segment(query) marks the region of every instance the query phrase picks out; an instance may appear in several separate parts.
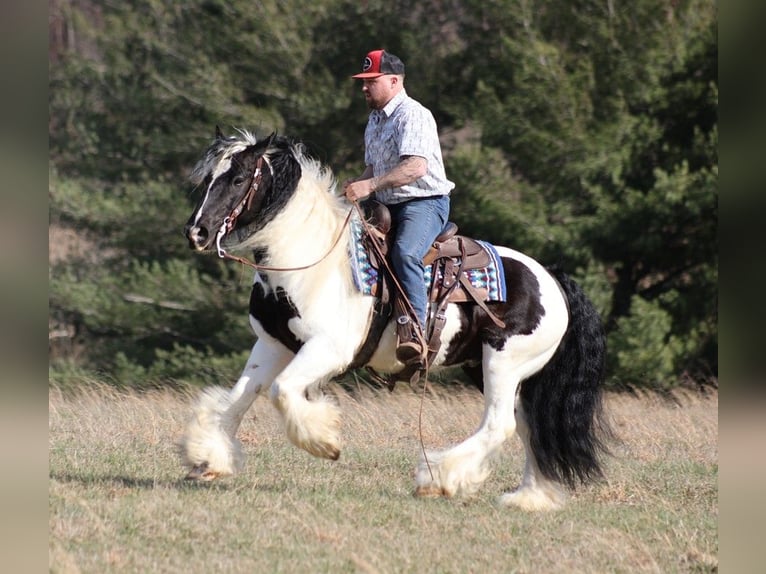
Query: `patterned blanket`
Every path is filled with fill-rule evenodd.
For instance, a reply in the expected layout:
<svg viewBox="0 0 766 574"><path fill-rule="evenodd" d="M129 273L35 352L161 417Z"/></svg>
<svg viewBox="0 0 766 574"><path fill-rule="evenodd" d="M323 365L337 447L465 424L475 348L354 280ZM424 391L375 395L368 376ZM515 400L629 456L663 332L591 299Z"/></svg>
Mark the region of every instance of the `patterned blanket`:
<svg viewBox="0 0 766 574"><path fill-rule="evenodd" d="M490 265L484 268L470 270L466 273L472 285L478 289L487 289L488 293L487 301L506 301L507 294L504 274L502 264L494 246L486 242L478 241L490 254ZM351 269L356 287L362 294L371 295L378 280L378 271L371 266L368 255L362 243L362 227L358 221L352 221L351 226L353 239L350 250ZM427 289L432 285L433 265L426 267L424 279ZM441 275L439 271L435 280L441 281Z"/></svg>

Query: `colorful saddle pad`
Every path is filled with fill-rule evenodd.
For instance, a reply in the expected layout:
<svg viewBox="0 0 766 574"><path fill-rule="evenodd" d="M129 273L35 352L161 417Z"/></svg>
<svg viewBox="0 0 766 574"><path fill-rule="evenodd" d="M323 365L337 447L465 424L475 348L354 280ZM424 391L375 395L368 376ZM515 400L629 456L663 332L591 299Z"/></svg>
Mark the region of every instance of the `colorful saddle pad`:
<svg viewBox="0 0 766 574"><path fill-rule="evenodd" d="M504 274L501 260L494 246L484 241L478 241L487 251L490 256L490 263L487 267L469 270L465 272L472 285L478 289L486 289L488 293L487 301L506 301L507 294ZM351 225L353 240L350 247L350 258L352 274L357 290L366 295L372 295L374 286L378 283L378 272L370 263L369 257L362 242L362 228L359 221L352 221ZM427 288L431 288L434 265L425 268L424 280ZM441 273L437 272L436 280L441 281Z"/></svg>

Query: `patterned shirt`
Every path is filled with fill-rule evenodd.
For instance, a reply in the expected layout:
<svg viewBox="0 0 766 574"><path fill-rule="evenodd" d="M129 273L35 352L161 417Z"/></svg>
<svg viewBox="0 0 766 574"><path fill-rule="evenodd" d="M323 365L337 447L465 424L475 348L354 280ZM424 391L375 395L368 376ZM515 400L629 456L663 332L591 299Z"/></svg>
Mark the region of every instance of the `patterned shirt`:
<svg viewBox="0 0 766 574"><path fill-rule="evenodd" d="M447 195L456 185L446 178L436 123L430 111L412 98L411 99L403 88L382 110L373 110L370 114L365 132L365 164L373 167L373 176L377 177L398 165L404 156L418 156L427 159L427 172L424 176L412 183L402 187L380 190L375 193L376 199L385 204L395 204L414 198Z"/></svg>

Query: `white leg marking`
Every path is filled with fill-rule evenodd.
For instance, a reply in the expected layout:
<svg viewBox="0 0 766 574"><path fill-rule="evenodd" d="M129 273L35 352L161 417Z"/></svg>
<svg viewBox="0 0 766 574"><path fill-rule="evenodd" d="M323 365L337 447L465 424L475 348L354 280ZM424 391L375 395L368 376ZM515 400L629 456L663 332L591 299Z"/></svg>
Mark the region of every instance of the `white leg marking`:
<svg viewBox="0 0 766 574"><path fill-rule="evenodd" d="M516 389L518 382L518 369L509 369L508 353L499 353L486 345L483 352L483 363L485 406L483 419L477 431L469 438L456 446L444 451L427 453L427 463L422 455L416 471L416 494L420 496L441 496L469 495L475 493L490 474L493 455L498 452L506 438L512 436L515 430L515 421L513 415L513 408Z"/></svg>
<svg viewBox="0 0 766 574"><path fill-rule="evenodd" d="M292 362L279 374L271 388L271 401L283 416L288 437L293 444L316 456L336 460L340 454L340 409L323 395L309 400L305 392L309 386L341 371L344 362L334 352L333 340L325 337L315 337L305 343Z"/></svg>
<svg viewBox="0 0 766 574"><path fill-rule="evenodd" d="M416 471L416 494L423 496L470 494L476 491L486 479L491 470L490 466L493 455L498 452L504 441L516 431L514 408L518 383L544 367L554 353L561 336L560 332L546 332L547 323L543 323L532 335L515 335L507 341L502 351L497 351L488 345L482 346L485 405L484 417L477 431L464 442L446 451L428 453L428 465L422 456Z"/></svg>
<svg viewBox="0 0 766 574"><path fill-rule="evenodd" d="M499 504L506 506L515 506L527 511L541 511L556 510L563 507L568 496L558 483L549 480L541 475L530 447L529 438L529 431L520 401L517 405L517 415L518 433L524 446L526 457L522 481L519 487L515 491L503 494L498 500Z"/></svg>
<svg viewBox="0 0 766 574"><path fill-rule="evenodd" d="M179 445L183 464L188 467L199 469L202 479L208 479L235 474L242 468L244 461L241 445L235 436L244 415L260 392L268 387L276 375L289 361L292 354L279 345L269 344L264 337L255 344L240 378L230 391L220 387L210 387L203 390L193 411L193 415L186 428Z"/></svg>

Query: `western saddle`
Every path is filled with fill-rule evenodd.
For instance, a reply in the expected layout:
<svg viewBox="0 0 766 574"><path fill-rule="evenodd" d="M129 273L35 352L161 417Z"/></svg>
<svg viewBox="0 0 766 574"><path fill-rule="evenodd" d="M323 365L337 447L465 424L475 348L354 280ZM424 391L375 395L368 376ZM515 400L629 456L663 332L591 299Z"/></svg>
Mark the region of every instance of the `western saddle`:
<svg viewBox="0 0 766 574"><path fill-rule="evenodd" d="M424 335L427 344L426 363L418 362L406 364L403 370L384 379L370 368L371 373L375 378L384 381L392 391L397 380L416 383L420 375L432 362L441 347L441 333L446 321L445 310L449 302L472 302L480 306L494 323L502 328L506 325L485 305L488 295L488 289L474 286L465 272L474 269L482 269L489 266L492 259L485 247L473 239L457 234L458 226L449 221L437 237L423 260L424 266L433 266L428 297L431 304ZM389 233L392 226L390 212L385 205L374 200L369 200L361 203L367 224L362 235L362 241L372 267L377 270L378 280L372 291L376 299L371 327L366 340L360 348L350 368L362 367L371 358L386 326L392 317L408 316L411 320L404 323L397 321L397 336L400 341L410 340L413 336L414 323L418 322L411 317L410 307L393 276L391 268L387 261L391 238Z"/></svg>

